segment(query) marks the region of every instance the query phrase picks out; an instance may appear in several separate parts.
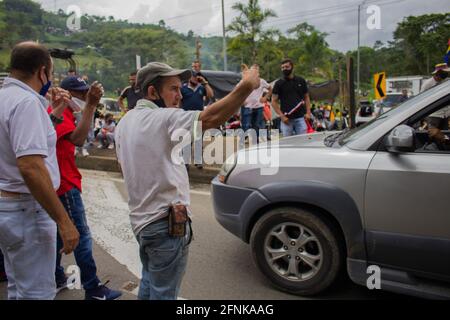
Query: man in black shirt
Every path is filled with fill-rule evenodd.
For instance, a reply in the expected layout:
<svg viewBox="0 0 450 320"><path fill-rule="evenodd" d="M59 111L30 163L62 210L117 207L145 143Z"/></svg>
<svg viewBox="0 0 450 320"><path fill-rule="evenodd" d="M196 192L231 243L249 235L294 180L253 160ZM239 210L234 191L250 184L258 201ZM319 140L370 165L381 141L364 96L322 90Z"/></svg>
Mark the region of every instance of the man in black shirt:
<svg viewBox="0 0 450 320"><path fill-rule="evenodd" d="M137 72L134 72L130 74L129 80L130 86L124 89L118 100L119 105L122 111L125 112L129 111L135 108L136 105L138 100L142 99L143 97L141 90L136 85L136 76ZM123 102L125 98L127 101L128 108L126 109Z"/></svg>
<svg viewBox="0 0 450 320"><path fill-rule="evenodd" d="M284 77L276 82L273 91L273 96L272 103L275 110L281 119L281 130L284 137L295 135L306 134L307 132L307 126L305 120L309 121L311 118L311 105L307 83L303 78L294 75L294 65L291 59L287 59L282 62L281 67Z"/></svg>

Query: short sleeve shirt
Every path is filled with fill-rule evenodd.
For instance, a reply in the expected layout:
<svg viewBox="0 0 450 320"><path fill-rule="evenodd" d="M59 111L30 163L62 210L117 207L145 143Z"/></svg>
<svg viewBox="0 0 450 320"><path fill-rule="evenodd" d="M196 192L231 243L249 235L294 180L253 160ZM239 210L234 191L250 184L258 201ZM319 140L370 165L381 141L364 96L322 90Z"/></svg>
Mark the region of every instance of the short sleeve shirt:
<svg viewBox="0 0 450 320"><path fill-rule="evenodd" d="M75 145L66 137L76 129L76 119L71 108L66 108L63 114L64 119L62 123L56 126L57 140L56 151L61 178L61 183L60 187L57 191L58 196L64 195L66 193L75 188L82 192L82 177L76 165L74 153L75 153ZM50 113L52 109L50 106L47 111Z"/></svg>
<svg viewBox="0 0 450 320"><path fill-rule="evenodd" d="M130 219L133 231L136 235L149 224L167 216L170 204L180 203L189 207L190 203L189 177L181 156L183 146L179 144L182 137L186 137L199 130L196 124L200 114L196 111L186 111L175 108L159 108L149 100L140 100L136 108L125 115L118 124L115 135L117 156L121 165L129 196Z"/></svg>
<svg viewBox="0 0 450 320"><path fill-rule="evenodd" d="M181 90L182 96L182 108L186 111L202 111L204 108L204 99L207 95L205 87L202 85L197 86L197 88L193 89L188 86L188 84L184 84Z"/></svg>
<svg viewBox="0 0 450 320"><path fill-rule="evenodd" d="M281 105L281 111L286 114L290 112L301 102L305 99L305 95L309 93L308 86L306 80L301 77L296 76L292 79L286 79L284 78L277 81L274 87L273 92L274 95L278 95ZM303 117L306 113L306 106L304 106L292 114L289 118L295 119Z"/></svg>
<svg viewBox="0 0 450 320"><path fill-rule="evenodd" d="M245 107L251 109L258 109L263 107L263 103L260 101L264 94L269 92L269 88L270 86L264 79L260 79L260 87L252 92L245 102Z"/></svg>
<svg viewBox="0 0 450 320"><path fill-rule="evenodd" d="M138 101L143 98L143 95L140 89L136 87L128 86L130 87L125 88L122 93L121 96L123 99L127 99L128 110L130 110L134 109Z"/></svg>
<svg viewBox="0 0 450 320"><path fill-rule="evenodd" d="M38 155L44 157L44 162L49 172L55 190L59 188L60 182L60 178L56 154L56 142L57 138L55 130L50 120L47 112L48 102L31 88L21 81L11 78L6 78L2 89L0 89L0 190L12 192L29 194L30 192L17 166L17 159L26 156Z"/></svg>

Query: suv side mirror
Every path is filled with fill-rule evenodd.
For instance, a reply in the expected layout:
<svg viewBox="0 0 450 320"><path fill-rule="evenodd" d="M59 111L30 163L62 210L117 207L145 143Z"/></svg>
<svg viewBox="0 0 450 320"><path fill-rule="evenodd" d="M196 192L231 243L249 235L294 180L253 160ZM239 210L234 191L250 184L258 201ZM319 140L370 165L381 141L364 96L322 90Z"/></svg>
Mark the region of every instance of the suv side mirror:
<svg viewBox="0 0 450 320"><path fill-rule="evenodd" d="M386 149L390 152L396 153L403 152L409 152L414 151L415 143L414 139L415 135L414 129L406 125L400 125L393 130L389 135L385 137L384 142Z"/></svg>

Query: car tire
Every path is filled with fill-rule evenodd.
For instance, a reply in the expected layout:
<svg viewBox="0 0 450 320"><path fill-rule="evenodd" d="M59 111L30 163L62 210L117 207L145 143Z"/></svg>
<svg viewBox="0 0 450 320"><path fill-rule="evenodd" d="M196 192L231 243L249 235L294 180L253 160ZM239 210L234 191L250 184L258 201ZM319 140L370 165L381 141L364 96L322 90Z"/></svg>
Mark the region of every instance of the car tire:
<svg viewBox="0 0 450 320"><path fill-rule="evenodd" d="M294 207L284 207L270 210L257 221L252 231L250 241L254 260L260 270L272 283L276 287L281 290L295 295L308 296L316 295L328 289L337 279L344 265L344 241L332 224L325 217L306 210ZM303 234L297 239L312 239L301 249L293 246L294 241L297 234ZM303 253L296 255L292 254L276 259L269 252L280 252L280 251L292 253L303 251ZM321 258L313 263L314 268L303 260L307 255ZM278 238L292 239L289 251L285 251L287 245ZM296 270L300 276L289 275L291 265L295 265L292 270ZM307 271L311 267L310 273L301 274L300 271ZM282 237L283 234L288 234L287 238ZM302 242L298 240L297 247ZM277 248L282 243L282 249ZM307 260L311 263L311 259ZM281 274L287 272L289 274Z"/></svg>

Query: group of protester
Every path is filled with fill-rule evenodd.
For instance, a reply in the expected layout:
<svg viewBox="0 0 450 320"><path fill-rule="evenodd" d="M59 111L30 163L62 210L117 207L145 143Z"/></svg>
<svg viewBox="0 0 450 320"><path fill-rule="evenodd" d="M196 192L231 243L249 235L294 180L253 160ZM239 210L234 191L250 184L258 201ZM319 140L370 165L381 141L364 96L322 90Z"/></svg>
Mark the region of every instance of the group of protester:
<svg viewBox="0 0 450 320"><path fill-rule="evenodd" d="M92 251L92 240L81 195L82 191L81 175L75 164L75 146L83 146L92 127L95 111L104 92L102 85L97 82L89 85L81 78L68 77L59 87L52 87L53 62L46 47L33 42L24 42L15 46L11 53L10 74L0 92L0 249L3 253L9 299L53 299L58 290L67 286L67 279L61 264L61 254L73 253L81 272L81 279L86 299L113 300L122 296L120 291L110 289L98 279L96 266ZM192 70L178 70L159 62L149 63L130 77L130 87L123 91L123 99L128 99L128 110L115 129L116 154L121 166L128 194L131 227L139 245L142 274L138 298L142 300L173 300L177 298L186 269L189 249L195 224L191 218L189 179L181 151L175 160L173 150L180 130L194 141L207 129L217 128L241 110L244 127L258 128L261 124L261 111L269 98L281 120L281 130L284 136L307 133L307 122L312 118L311 105L306 80L295 75L293 62L287 58L281 64L282 77L273 88L260 78L258 65L242 69L242 80L230 94L204 108L205 99L211 97L211 90L207 78L202 75L199 65L194 65ZM81 118L77 119L78 109L82 109Z"/></svg>
<svg viewBox="0 0 450 320"><path fill-rule="evenodd" d="M61 264L61 255L74 252L76 261L81 271L81 279L86 299L115 300L122 292L110 289L98 279L95 261L92 252L92 241L81 196L81 176L75 164L75 147L83 145L91 129L95 111L104 92L100 83L96 82L89 86L83 79L68 77L59 88L52 87L53 62L47 48L37 43L24 41L13 48L10 60L10 74L0 92L0 242L8 285L8 299L54 299L58 289L66 288L67 280ZM171 152L173 146L171 135L180 128L195 132L197 120L203 122L203 130L218 127L237 111L251 92L260 85L256 69L244 70L242 83L225 98L210 105L205 111L185 111L180 109L182 84L192 78L191 70L175 70L163 63L151 63L138 71L136 85L142 92L143 98L138 101L136 107L125 115L118 126L116 135L117 155L122 167L129 195L131 225L140 245L143 273L139 299L176 299L186 265L188 248L191 238L189 199L189 184L186 168L172 161ZM173 219L176 230L169 230L169 212ZM77 108L82 108L81 119L76 118Z"/></svg>
<svg viewBox="0 0 450 320"><path fill-rule="evenodd" d="M10 74L0 92L0 230L0 249L4 255L4 266L8 283L8 299L53 299L58 291L67 287L67 279L61 264L61 254L73 253L81 272L81 279L86 299L113 300L121 296L121 292L109 288L98 279L96 266L92 251L92 241L81 196L82 191L81 176L75 164L75 148L83 146L92 131L95 112L104 91L101 83L95 82L91 85L76 75L67 76L58 87L52 87L53 62L46 47L33 42L24 42L15 46L11 53ZM139 299L176 299L186 267L189 245L192 239L192 228L188 174L180 153L180 162L172 160L172 135L181 128L190 133L195 141L206 130L219 127L240 110L244 129L260 129L264 105L271 99L274 109L281 119L281 129L284 136L306 133L306 121L312 117L307 82L302 78L294 75L294 63L288 59L281 63L282 78L273 88L259 76L259 65L242 69L242 80L228 96L205 107L207 99L213 98L213 91L198 62L194 62L191 70L176 70L165 64L157 62L150 63L130 76L130 87L124 90L119 101L123 109L123 99L128 99L128 110L117 126L114 135L98 131L101 139L115 139L117 157L120 162L129 196L130 219L132 228L140 247L140 255L143 268Z"/></svg>
<svg viewBox="0 0 450 320"><path fill-rule="evenodd" d="M286 58L281 64L282 78L275 84L274 89L266 80L261 79L259 87L247 98L238 112L241 126L244 131L254 129L258 134L261 129L267 128L266 122L271 120L271 104L282 121L281 130L284 136L290 136L294 134L303 134L307 132L305 118L309 120L312 118L310 101L307 82L301 77L294 75L294 64L292 60ZM191 77L182 83L180 107L186 111L203 111L214 99L214 91L207 79L202 73L201 63L197 60L192 63ZM118 102L123 113L133 110L139 100L143 98L143 93L137 84L137 72L132 72L129 78L129 86L124 89L120 95ZM256 64L252 66L259 73L260 66ZM127 107L123 103L127 99Z"/></svg>

